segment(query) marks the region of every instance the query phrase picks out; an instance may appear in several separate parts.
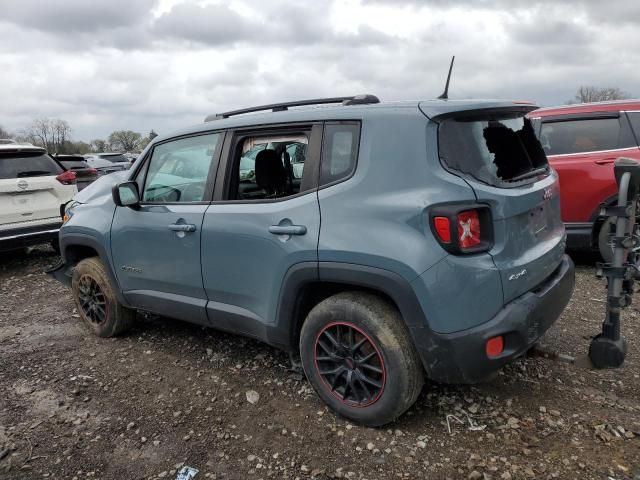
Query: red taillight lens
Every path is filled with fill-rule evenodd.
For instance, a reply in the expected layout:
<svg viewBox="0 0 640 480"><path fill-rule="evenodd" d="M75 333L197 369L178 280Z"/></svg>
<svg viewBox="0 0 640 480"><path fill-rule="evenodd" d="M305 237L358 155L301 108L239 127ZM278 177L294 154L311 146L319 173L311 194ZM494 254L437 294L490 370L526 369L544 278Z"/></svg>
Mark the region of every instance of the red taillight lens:
<svg viewBox="0 0 640 480"><path fill-rule="evenodd" d="M449 218L445 217L434 217L433 220L434 228L438 237L441 242L446 243L451 243L451 234L450 223Z"/></svg>
<svg viewBox="0 0 640 480"><path fill-rule="evenodd" d="M458 240L460 248L465 249L471 248L480 245L481 241L481 232L479 216L477 210L469 210L458 213L457 218L457 224Z"/></svg>
<svg viewBox="0 0 640 480"><path fill-rule="evenodd" d="M85 170L88 174L93 175L98 175L98 170L94 168L89 168Z"/></svg>
<svg viewBox="0 0 640 480"><path fill-rule="evenodd" d="M497 336L491 338L487 340L485 348L487 356L491 358L492 357L496 357L500 355L504 350L504 341L503 336Z"/></svg>
<svg viewBox="0 0 640 480"><path fill-rule="evenodd" d="M71 171L66 171L61 174L57 176L56 175L56 180L65 185L69 185L76 184L77 179L76 176L75 172Z"/></svg>

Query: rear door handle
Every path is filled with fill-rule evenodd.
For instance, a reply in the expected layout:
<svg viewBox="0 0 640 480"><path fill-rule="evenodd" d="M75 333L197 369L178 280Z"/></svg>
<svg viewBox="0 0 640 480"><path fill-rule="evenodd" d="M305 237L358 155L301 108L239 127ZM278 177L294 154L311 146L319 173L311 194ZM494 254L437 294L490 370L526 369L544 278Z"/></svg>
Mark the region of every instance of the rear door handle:
<svg viewBox="0 0 640 480"><path fill-rule="evenodd" d="M273 225L268 228L270 233L277 235L305 235L307 231L306 226L300 225Z"/></svg>
<svg viewBox="0 0 640 480"><path fill-rule="evenodd" d="M195 232L197 227L193 224L171 224L168 226L169 230L177 232Z"/></svg>
<svg viewBox="0 0 640 480"><path fill-rule="evenodd" d="M603 159L596 160L593 162L599 165L604 165L611 164L615 162L616 158L607 158Z"/></svg>

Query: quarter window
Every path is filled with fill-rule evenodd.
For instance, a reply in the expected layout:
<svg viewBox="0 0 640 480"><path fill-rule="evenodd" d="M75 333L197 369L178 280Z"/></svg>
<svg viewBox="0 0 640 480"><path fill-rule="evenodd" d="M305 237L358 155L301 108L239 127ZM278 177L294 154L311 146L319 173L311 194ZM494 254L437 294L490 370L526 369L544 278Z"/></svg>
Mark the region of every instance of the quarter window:
<svg viewBox="0 0 640 480"><path fill-rule="evenodd" d="M161 144L155 147L151 156L146 176L142 198L144 202L178 203L199 202L205 200L205 193L209 174L214 166L214 157L220 134L206 134L172 141Z"/></svg>
<svg viewBox="0 0 640 480"><path fill-rule="evenodd" d="M355 168L357 157L359 141L359 125L355 124L327 124L324 133L323 152L322 165L320 179L320 185L324 185L344 179L351 175Z"/></svg>
<svg viewBox="0 0 640 480"><path fill-rule="evenodd" d="M634 142L625 125L621 123L625 117L618 118L606 118L562 121L543 123L541 129L540 140L547 155L554 155L592 152L632 147Z"/></svg>

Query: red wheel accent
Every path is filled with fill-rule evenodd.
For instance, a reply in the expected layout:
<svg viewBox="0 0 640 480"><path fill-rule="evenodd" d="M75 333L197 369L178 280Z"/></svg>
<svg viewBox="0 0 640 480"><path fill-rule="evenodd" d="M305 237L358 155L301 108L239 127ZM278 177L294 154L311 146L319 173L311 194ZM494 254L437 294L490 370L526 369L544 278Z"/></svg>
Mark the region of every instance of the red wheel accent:
<svg viewBox="0 0 640 480"><path fill-rule="evenodd" d="M314 346L314 360L316 368L326 389L342 403L350 407L363 408L371 405L379 399L384 390L386 379L386 373L383 357L372 338L358 327L349 322L332 322L324 327L317 335Z"/></svg>

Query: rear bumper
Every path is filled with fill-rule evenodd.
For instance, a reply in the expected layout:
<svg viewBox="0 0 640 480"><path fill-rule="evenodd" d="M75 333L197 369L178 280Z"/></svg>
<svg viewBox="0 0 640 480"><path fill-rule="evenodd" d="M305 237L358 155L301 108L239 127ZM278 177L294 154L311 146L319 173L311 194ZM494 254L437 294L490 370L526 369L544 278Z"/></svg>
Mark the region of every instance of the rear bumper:
<svg viewBox="0 0 640 480"><path fill-rule="evenodd" d="M509 362L525 353L547 330L559 317L571 298L575 281L574 264L568 256L564 255L560 265L548 279L535 290L528 292L509 303L491 320L477 327L450 334L438 334L422 328L411 329L428 376L434 380L449 383L472 383L482 380ZM485 344L488 339L499 335L504 336L504 352L497 357L489 358L485 352ZM473 314L472 305L468 314Z"/></svg>
<svg viewBox="0 0 640 480"><path fill-rule="evenodd" d="M51 241L57 239L60 227L62 224L61 222L20 228L0 231L0 251L7 251Z"/></svg>

